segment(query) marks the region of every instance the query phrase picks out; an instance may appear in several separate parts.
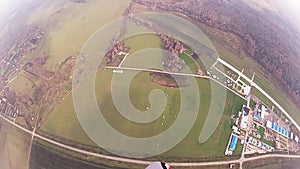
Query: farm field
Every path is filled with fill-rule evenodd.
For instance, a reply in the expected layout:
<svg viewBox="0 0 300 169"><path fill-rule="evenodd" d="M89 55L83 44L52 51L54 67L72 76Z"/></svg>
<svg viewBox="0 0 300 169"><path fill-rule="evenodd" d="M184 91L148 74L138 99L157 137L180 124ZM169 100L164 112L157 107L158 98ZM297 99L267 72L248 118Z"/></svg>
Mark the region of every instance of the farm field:
<svg viewBox="0 0 300 169"><path fill-rule="evenodd" d="M19 72L19 76L16 77L9 85L10 89L11 89L20 94L24 94L25 93L32 96L34 88L33 90L34 83L27 78L26 76L22 76L21 74L21 77ZM20 85L21 84L23 85Z"/></svg>
<svg viewBox="0 0 300 169"><path fill-rule="evenodd" d="M69 169L81 169L85 168L92 169L116 169L129 168L136 169L145 168L145 165L133 164L104 159L92 156L88 156L73 152L73 151L66 150L43 141L39 139L35 139L32 147L32 151L30 161L30 169L50 168Z"/></svg>
<svg viewBox="0 0 300 169"><path fill-rule="evenodd" d="M260 169L283 169L281 168L295 169L299 168L299 164L300 164L298 159L293 159L287 158L281 159L283 158L269 158L267 159L263 159L252 161L247 162L243 163L243 168L248 169L253 169L251 168Z"/></svg>
<svg viewBox="0 0 300 169"><path fill-rule="evenodd" d="M25 133L22 131L9 124L1 118L0 119L0 168L3 169L9 168L20 169L27 168L27 167L29 163L28 161L29 147L31 137L29 134Z"/></svg>

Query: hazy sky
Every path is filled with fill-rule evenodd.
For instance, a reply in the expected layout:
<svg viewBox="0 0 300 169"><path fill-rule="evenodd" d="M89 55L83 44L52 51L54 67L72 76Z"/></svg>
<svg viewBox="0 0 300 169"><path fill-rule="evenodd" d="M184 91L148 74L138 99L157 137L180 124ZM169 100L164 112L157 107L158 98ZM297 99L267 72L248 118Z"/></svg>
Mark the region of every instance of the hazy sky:
<svg viewBox="0 0 300 169"><path fill-rule="evenodd" d="M299 23L300 19L300 1L298 0L283 0L285 1L280 1L280 5L281 3L285 9L288 15L289 14L294 15L292 16L290 17L296 19L296 20L298 24L299 27L300 21Z"/></svg>
<svg viewBox="0 0 300 169"><path fill-rule="evenodd" d="M280 11L283 11L294 23L298 28L299 33L300 31L300 0L273 0L275 1L266 0L267 3L274 2L275 2L278 4L280 4ZM0 0L0 21L7 17L7 15L14 11L15 10L19 7L26 2L35 1L33 0ZM250 1L252 0L248 0Z"/></svg>
<svg viewBox="0 0 300 169"><path fill-rule="evenodd" d="M0 0L0 17L7 14L7 13L11 12L17 8L21 4L25 2L29 2L33 0ZM282 5L286 9L294 15L300 19L300 1L298 0L278 0L280 1L275 1Z"/></svg>
<svg viewBox="0 0 300 169"><path fill-rule="evenodd" d="M27 2L31 2L33 0L0 0L0 28L2 24L5 24L6 20L10 15L11 13L12 15L12 12L16 11L16 10Z"/></svg>
<svg viewBox="0 0 300 169"><path fill-rule="evenodd" d="M7 14L7 13L12 11L13 10L17 8L15 7L17 7L19 3L24 2L24 0L0 0L0 15L2 15L2 16Z"/></svg>

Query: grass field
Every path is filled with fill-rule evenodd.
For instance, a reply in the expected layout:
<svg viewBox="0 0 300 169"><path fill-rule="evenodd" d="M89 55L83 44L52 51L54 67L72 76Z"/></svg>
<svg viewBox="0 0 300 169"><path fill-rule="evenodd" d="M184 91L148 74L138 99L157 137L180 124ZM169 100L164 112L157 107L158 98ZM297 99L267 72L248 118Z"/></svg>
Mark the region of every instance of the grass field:
<svg viewBox="0 0 300 169"><path fill-rule="evenodd" d="M115 129L124 134L137 137L148 137L160 133L170 126L176 118L176 115L179 107L180 100L179 89L166 88L149 82L148 73L139 73L132 82L130 88L130 98L132 103L137 109L144 110L149 106L148 97L148 93L154 89L161 89L164 93L168 95L168 100L172 100L167 105L163 114L165 115L165 119L161 118L161 117L150 123L145 124L135 123L127 120L122 116L118 112L114 106L110 91L110 79L112 75L112 70L106 70L104 71L99 71L96 81L96 93L98 104L105 118ZM231 127L230 116L240 110L242 104L246 104L244 100L232 93L228 91L226 104L223 117L215 132L213 134L205 143L199 144L197 140L206 117L211 103L210 100L210 81L203 79L198 79L197 81L199 86L200 94L200 108L196 122L192 130L182 142L174 148L162 155L170 158L175 157L202 157L223 156L231 131ZM76 117L72 103L72 98L70 96L53 111L48 119L42 126L41 130L48 133L85 144L92 145L94 144L87 138ZM164 122L165 126L161 126L162 122Z"/></svg>
<svg viewBox="0 0 300 169"><path fill-rule="evenodd" d="M120 162L109 160L98 158L91 156L87 156L75 153L52 145L43 141L36 139L33 144L31 157L30 160L30 168L33 169L47 168L72 169L80 169L84 168L95 169L120 169L122 168L139 169L147 167L144 165L135 164ZM212 166L208 166L186 167L174 167L180 169L221 169L228 168L228 165L216 165ZM237 163L233 169L239 169L238 164ZM173 167L175 166L170 166Z"/></svg>
<svg viewBox="0 0 300 169"><path fill-rule="evenodd" d="M182 54L179 54L179 58L183 60L190 69L191 69L192 73L197 74L198 68L197 64L195 62L191 57L184 53L180 53Z"/></svg>
<svg viewBox="0 0 300 169"><path fill-rule="evenodd" d="M262 137L264 135L265 129L264 128L260 126L257 131L258 131L258 132Z"/></svg>
<svg viewBox="0 0 300 169"><path fill-rule="evenodd" d="M130 37L126 39L125 40L125 46L130 48L130 51L129 51L131 54L140 50L149 48L153 48L160 49L162 48L162 44L160 39L157 35L153 34L144 34L142 35L138 35Z"/></svg>
<svg viewBox="0 0 300 169"><path fill-rule="evenodd" d="M41 130L59 137L71 140L73 140L82 144L90 145L95 147L95 143L86 135L79 122L76 115L74 108L72 97L72 95L69 95L60 105L55 108L54 112L51 113L45 123L41 126Z"/></svg>
<svg viewBox="0 0 300 169"><path fill-rule="evenodd" d="M16 93L21 94L25 94L25 93L29 95L32 95L33 93L34 88L33 87L34 83L31 82L33 81L30 81L27 77L18 75L9 85L10 89L14 90ZM23 85L20 85L21 84Z"/></svg>
<svg viewBox="0 0 300 169"><path fill-rule="evenodd" d="M250 101L250 105L249 105L252 110L254 110L256 104L254 100L252 98Z"/></svg>
<svg viewBox="0 0 300 169"><path fill-rule="evenodd" d="M34 91L34 87L40 85L40 82L36 80L30 79L26 75L23 71L20 71L17 75L15 79L10 82L8 86L18 94L21 95L25 94L31 96L32 96Z"/></svg>
<svg viewBox="0 0 300 169"><path fill-rule="evenodd" d="M119 17L121 17L123 12L126 8L130 1L115 0L111 1L103 1L91 0L84 4L71 3L65 6L61 12L53 17L49 17L47 13L48 19L47 28L50 32L46 40L43 50L46 53L50 56L45 66L50 69L55 69L55 66L69 56L78 54L85 43L92 34L107 23ZM47 10L44 12L49 13ZM121 5L114 5L119 4Z"/></svg>

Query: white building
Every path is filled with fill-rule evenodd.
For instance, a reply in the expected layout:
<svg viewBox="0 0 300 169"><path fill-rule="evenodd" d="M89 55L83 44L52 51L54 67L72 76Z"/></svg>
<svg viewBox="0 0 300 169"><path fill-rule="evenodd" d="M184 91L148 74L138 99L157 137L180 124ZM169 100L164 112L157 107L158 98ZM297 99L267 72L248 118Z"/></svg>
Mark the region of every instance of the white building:
<svg viewBox="0 0 300 169"><path fill-rule="evenodd" d="M244 105L243 104L242 111L241 126L241 128L246 129L247 128L248 116L250 109L248 108Z"/></svg>
<svg viewBox="0 0 300 169"><path fill-rule="evenodd" d="M261 111L261 118L264 119L264 118L267 113L267 108L263 105L262 104Z"/></svg>
<svg viewBox="0 0 300 169"><path fill-rule="evenodd" d="M299 137L297 136L295 136L295 140L298 144L299 140Z"/></svg>

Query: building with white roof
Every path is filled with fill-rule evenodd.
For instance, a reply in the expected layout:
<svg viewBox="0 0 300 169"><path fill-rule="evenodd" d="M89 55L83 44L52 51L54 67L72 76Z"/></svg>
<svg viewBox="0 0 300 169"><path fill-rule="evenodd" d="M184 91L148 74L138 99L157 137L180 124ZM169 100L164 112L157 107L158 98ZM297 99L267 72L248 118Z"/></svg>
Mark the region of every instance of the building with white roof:
<svg viewBox="0 0 300 169"><path fill-rule="evenodd" d="M260 116L263 120L264 118L267 113L267 108L263 105L262 104L261 111L261 116Z"/></svg>

